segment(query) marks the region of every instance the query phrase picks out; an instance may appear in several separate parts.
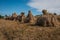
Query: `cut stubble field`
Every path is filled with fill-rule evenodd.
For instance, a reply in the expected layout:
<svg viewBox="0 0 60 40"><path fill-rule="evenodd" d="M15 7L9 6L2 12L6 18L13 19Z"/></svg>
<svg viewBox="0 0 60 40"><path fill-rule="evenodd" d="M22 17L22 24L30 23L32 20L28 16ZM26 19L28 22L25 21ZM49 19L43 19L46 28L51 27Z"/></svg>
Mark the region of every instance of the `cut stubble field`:
<svg viewBox="0 0 60 40"><path fill-rule="evenodd" d="M44 27L31 25L27 23L25 25L23 22L23 24L19 22L6 20L0 19L0 40L60 40L60 27L59 26L57 27Z"/></svg>

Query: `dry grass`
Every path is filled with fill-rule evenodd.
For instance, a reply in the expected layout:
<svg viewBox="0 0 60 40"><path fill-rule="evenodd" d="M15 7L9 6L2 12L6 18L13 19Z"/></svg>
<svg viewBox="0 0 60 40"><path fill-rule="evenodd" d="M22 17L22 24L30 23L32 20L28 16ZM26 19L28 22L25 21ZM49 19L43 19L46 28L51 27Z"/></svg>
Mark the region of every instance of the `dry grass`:
<svg viewBox="0 0 60 40"><path fill-rule="evenodd" d="M5 20L1 19L0 20L0 40L60 40L60 27L42 27L36 26L32 26L28 24L22 24L18 22Z"/></svg>

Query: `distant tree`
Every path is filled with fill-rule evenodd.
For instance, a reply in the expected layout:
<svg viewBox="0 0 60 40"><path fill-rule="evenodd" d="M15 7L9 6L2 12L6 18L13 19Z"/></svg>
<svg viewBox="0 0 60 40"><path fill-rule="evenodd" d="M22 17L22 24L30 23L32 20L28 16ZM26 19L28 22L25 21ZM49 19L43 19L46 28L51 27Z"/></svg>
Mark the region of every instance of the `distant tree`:
<svg viewBox="0 0 60 40"><path fill-rule="evenodd" d="M5 15L5 17L8 17L8 15Z"/></svg>
<svg viewBox="0 0 60 40"><path fill-rule="evenodd" d="M0 19L5 17L1 15L0 14Z"/></svg>
<svg viewBox="0 0 60 40"><path fill-rule="evenodd" d="M5 15L5 18L9 16L7 15Z"/></svg>
<svg viewBox="0 0 60 40"><path fill-rule="evenodd" d="M54 13L54 15L57 15L57 13Z"/></svg>

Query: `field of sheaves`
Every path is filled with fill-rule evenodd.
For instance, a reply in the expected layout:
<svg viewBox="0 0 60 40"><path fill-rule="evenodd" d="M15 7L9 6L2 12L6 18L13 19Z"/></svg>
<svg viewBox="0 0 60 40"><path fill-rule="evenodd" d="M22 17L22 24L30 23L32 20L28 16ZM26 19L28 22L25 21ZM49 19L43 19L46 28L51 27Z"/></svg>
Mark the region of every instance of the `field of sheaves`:
<svg viewBox="0 0 60 40"><path fill-rule="evenodd" d="M6 20L0 19L0 40L60 40L60 27L59 26L57 27L48 27L34 26L33 24L33 26L30 24L23 24L19 22Z"/></svg>

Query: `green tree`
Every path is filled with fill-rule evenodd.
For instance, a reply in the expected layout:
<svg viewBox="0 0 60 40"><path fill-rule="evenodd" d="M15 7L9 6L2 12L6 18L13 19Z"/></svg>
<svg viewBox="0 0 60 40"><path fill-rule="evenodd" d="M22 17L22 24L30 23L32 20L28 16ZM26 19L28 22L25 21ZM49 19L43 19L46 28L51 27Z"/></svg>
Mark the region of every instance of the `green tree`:
<svg viewBox="0 0 60 40"><path fill-rule="evenodd" d="M1 15L0 14L0 19L5 17Z"/></svg>

